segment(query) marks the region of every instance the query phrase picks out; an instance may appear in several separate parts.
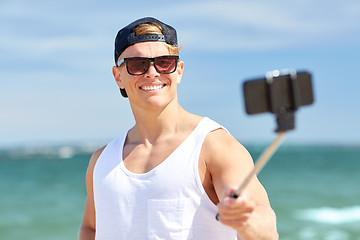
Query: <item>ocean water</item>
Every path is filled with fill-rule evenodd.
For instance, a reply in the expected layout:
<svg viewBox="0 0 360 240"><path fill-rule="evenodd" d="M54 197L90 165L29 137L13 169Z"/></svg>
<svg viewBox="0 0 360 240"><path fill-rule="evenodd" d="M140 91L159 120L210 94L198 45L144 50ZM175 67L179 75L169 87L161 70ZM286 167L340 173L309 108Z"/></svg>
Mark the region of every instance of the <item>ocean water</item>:
<svg viewBox="0 0 360 240"><path fill-rule="evenodd" d="M281 240L360 240L360 147L348 146L318 146L288 145L284 144L279 149L261 173L259 178L267 190L273 208L277 215L277 225ZM80 146L67 146L49 147L40 146L32 147L0 150L0 240L67 240L76 239L83 215L83 208L86 196L85 185L85 173L92 149ZM255 161L266 146L258 145L247 146Z"/></svg>

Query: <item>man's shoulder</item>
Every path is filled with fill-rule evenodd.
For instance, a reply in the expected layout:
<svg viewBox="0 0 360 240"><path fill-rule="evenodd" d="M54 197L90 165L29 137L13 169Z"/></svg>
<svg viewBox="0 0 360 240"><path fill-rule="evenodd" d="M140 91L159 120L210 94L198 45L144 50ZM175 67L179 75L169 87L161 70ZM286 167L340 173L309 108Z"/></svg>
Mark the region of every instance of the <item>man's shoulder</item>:
<svg viewBox="0 0 360 240"><path fill-rule="evenodd" d="M204 147L211 149L221 147L221 148L225 146L230 147L242 145L227 131L227 130L221 127L218 128L213 130L208 133L204 141Z"/></svg>
<svg viewBox="0 0 360 240"><path fill-rule="evenodd" d="M210 132L206 137L203 144L202 149L203 156L208 163L216 163L220 164L224 163L224 165L227 161L250 160L252 159L246 148L233 136L225 129L220 128Z"/></svg>
<svg viewBox="0 0 360 240"><path fill-rule="evenodd" d="M98 159L106 147L107 145L104 146L96 150L92 155L90 159L90 164L94 166L96 163Z"/></svg>

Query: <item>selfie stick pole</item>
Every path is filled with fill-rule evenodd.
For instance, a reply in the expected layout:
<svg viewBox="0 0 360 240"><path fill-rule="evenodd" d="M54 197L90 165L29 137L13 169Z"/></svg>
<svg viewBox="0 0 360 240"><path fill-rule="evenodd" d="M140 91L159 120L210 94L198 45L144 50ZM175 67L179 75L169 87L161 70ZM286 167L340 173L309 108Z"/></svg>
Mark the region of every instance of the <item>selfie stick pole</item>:
<svg viewBox="0 0 360 240"><path fill-rule="evenodd" d="M277 149L281 143L285 135L285 131L280 131L282 132L279 132L276 138L262 154L257 160L253 169L247 176L245 179L235 192L230 195L230 197L235 198L237 198L248 184L249 184L253 177L259 173Z"/></svg>
<svg viewBox="0 0 360 240"><path fill-rule="evenodd" d="M282 141L285 135L286 130L295 129L295 112L299 104L298 93L292 88L294 97L293 101L294 103L293 110L289 110L285 108L275 108L271 111L277 114L276 115L277 129L274 131L278 133L276 138L262 154L256 162L253 170L249 173L245 179L235 192L229 196L233 198L237 198L252 179L255 176L259 173L277 149ZM270 106L275 106L277 101L276 100L276 95L274 92L273 78L280 75L278 71L273 71L266 74L266 80L269 90ZM290 80L294 82L297 76L293 70L290 74Z"/></svg>
<svg viewBox="0 0 360 240"><path fill-rule="evenodd" d="M232 198L237 198L239 197L241 193L250 182L254 176L256 176L262 169L277 149L281 143L285 135L285 131L278 131L278 134L274 141L270 144L268 148L263 152L256 162L254 167L252 171L250 172L242 183L230 196ZM219 213L217 213L215 218L217 219L215 220L219 220Z"/></svg>

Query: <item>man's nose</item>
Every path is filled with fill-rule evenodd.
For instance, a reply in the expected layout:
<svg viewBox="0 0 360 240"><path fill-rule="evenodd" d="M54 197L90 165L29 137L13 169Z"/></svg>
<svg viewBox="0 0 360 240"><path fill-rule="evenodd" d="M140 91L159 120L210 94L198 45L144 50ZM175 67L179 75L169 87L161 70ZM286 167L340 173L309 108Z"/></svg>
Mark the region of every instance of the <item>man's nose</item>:
<svg viewBox="0 0 360 240"><path fill-rule="evenodd" d="M145 73L150 76L154 76L159 75L159 74L156 69L153 62L151 62L149 66L149 68L147 72Z"/></svg>

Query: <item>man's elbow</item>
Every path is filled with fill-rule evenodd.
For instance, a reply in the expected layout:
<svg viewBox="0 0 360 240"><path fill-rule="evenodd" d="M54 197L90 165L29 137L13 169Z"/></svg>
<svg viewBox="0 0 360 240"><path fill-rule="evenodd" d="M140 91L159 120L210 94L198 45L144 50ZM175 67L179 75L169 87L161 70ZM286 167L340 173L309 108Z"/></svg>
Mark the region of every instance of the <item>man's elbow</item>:
<svg viewBox="0 0 360 240"><path fill-rule="evenodd" d="M268 240L277 240L279 239L279 235L277 229L276 219L276 215L274 211L272 210L274 209L271 209L272 217L272 231L271 238Z"/></svg>
<svg viewBox="0 0 360 240"><path fill-rule="evenodd" d="M79 236L79 240L95 240L95 229L85 225L83 225L80 227Z"/></svg>

